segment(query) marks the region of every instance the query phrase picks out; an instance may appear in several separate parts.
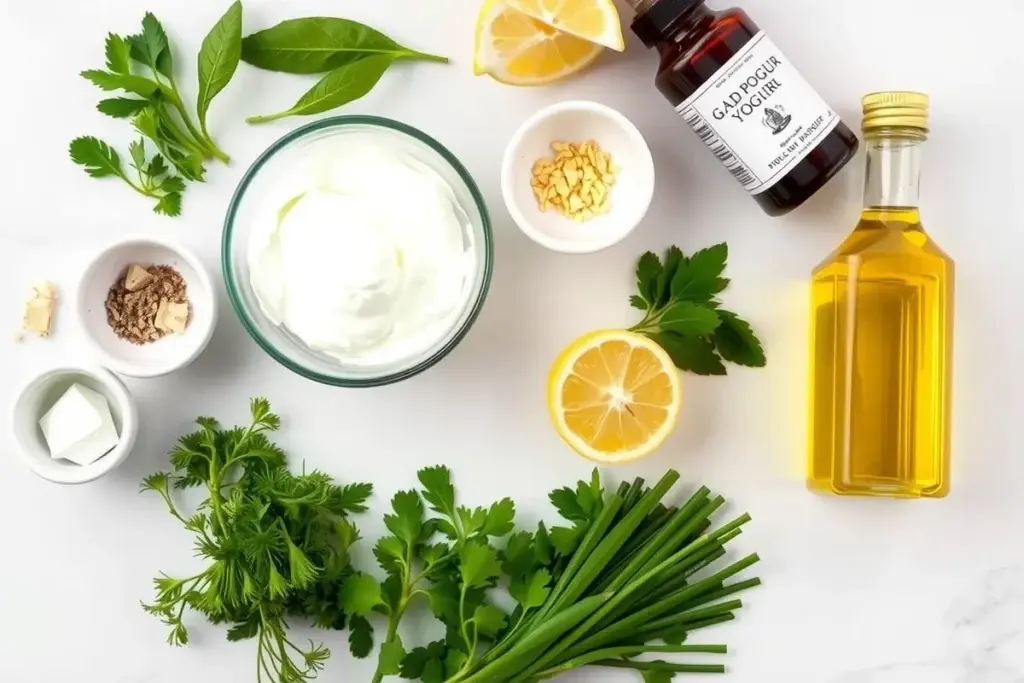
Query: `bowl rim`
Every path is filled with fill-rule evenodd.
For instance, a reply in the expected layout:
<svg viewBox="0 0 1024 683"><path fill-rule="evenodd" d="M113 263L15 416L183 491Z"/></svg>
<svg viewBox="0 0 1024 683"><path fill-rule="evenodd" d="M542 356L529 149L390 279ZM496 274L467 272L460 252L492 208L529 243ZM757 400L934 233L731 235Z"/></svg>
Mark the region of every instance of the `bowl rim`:
<svg viewBox="0 0 1024 683"><path fill-rule="evenodd" d="M636 145L645 166L649 167L652 181L655 175L654 161L649 145L637 126L621 112L605 104L588 100L567 100L543 107L527 118L515 132L506 146L501 169L501 187L504 203L515 224L531 240L552 251L568 254L588 254L598 252L618 244L631 234L645 218L653 199L654 181L644 193L641 210L632 222L623 222L621 230L607 240L588 242L558 239L534 227L520 209L512 190L512 180L517 152L527 135L548 119L567 111L578 111L607 119L622 130Z"/></svg>
<svg viewBox="0 0 1024 683"><path fill-rule="evenodd" d="M196 254L179 242L171 239L141 234L131 234L110 242L94 254L87 263L79 278L75 299L75 312L87 343L98 357L102 366L124 376L138 378L153 378L163 376L188 366L206 349L212 337L218 318L217 298L209 271ZM203 337L192 351L184 355L168 357L165 361L144 365L122 361L113 355L94 337L85 321L86 300L84 283L93 276L98 263L112 251L136 244L161 247L176 254L195 272L202 291L198 296L204 299L210 314L201 319L205 321L197 332ZM193 328L197 321L191 321L189 329Z"/></svg>
<svg viewBox="0 0 1024 683"><path fill-rule="evenodd" d="M37 373L20 385L10 411L9 422L16 446L15 451L19 460L35 475L50 482L65 485L84 484L100 478L116 468L124 462L133 449L139 432L139 419L138 408L133 396L122 380L109 370L96 364L76 364L62 363ZM122 417L122 423L117 445L97 462L66 470L78 476L48 476L39 465L37 458L29 454L18 435L18 407L28 391L39 383L63 375L87 375L102 384L110 398L119 406Z"/></svg>
<svg viewBox="0 0 1024 683"><path fill-rule="evenodd" d="M282 136L268 147L248 168L233 193L225 217L221 243L221 266L229 301L244 329L263 351L285 368L307 379L326 385L350 388L368 388L392 384L424 372L448 355L466 336L480 314L489 290L494 266L494 250L492 224L485 200L476 183L464 165L439 141L417 128L390 118L370 115L340 115L325 118L303 125ZM484 250L484 269L480 290L467 318L449 341L428 358L409 368L377 377L346 378L321 374L296 363L282 353L261 333L241 298L231 263L232 259L231 244L235 226L234 222L247 189L259 172L276 154L295 142L313 133L326 129L346 127L353 125L364 125L387 129L409 136L426 145L441 156L455 171L467 188L481 216Z"/></svg>

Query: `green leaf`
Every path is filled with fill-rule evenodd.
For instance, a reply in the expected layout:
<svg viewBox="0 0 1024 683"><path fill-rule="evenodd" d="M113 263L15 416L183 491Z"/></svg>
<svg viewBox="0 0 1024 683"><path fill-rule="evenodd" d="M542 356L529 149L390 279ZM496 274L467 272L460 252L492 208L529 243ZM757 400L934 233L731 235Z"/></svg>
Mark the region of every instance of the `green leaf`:
<svg viewBox="0 0 1024 683"><path fill-rule="evenodd" d="M538 529L534 537L534 549L537 560L540 564L547 565L552 563L554 550L550 535L544 523L540 522L538 525Z"/></svg>
<svg viewBox="0 0 1024 683"><path fill-rule="evenodd" d="M387 614L396 614L400 608L402 597L403 586L402 577L397 573L391 573L387 577L381 584L382 599L387 608Z"/></svg>
<svg viewBox="0 0 1024 683"><path fill-rule="evenodd" d="M341 489L338 503L341 508L348 512L355 513L365 512L367 508L365 504L373 492L373 485L369 483L354 483L343 486Z"/></svg>
<svg viewBox="0 0 1024 683"><path fill-rule="evenodd" d="M648 310L650 306L642 296L638 295L630 295L630 305L634 308L644 311Z"/></svg>
<svg viewBox="0 0 1024 683"><path fill-rule="evenodd" d="M384 515L384 520L387 527L394 535L409 545L415 544L418 540L422 531L424 509L419 495L414 491L400 491L392 498L392 505L395 515Z"/></svg>
<svg viewBox="0 0 1024 683"><path fill-rule="evenodd" d="M663 331L667 331L686 336L696 336L710 334L719 326L721 321L716 311L704 305L682 300L676 300L666 306L656 319L658 327Z"/></svg>
<svg viewBox="0 0 1024 683"><path fill-rule="evenodd" d="M251 618L244 622L237 623L228 630L227 639L232 642L235 642L252 638L256 636L259 632L260 618Z"/></svg>
<svg viewBox="0 0 1024 683"><path fill-rule="evenodd" d="M391 572L397 572L406 564L405 553L406 547L402 540L394 536L388 536L380 538L374 548L374 553L380 566L386 571Z"/></svg>
<svg viewBox="0 0 1024 683"><path fill-rule="evenodd" d="M135 168L141 170L146 169L146 156L144 140L140 139L132 142L129 146L129 152Z"/></svg>
<svg viewBox="0 0 1024 683"><path fill-rule="evenodd" d="M459 609L459 588L449 579L437 581L427 592L430 608L435 617L442 620L458 619Z"/></svg>
<svg viewBox="0 0 1024 683"><path fill-rule="evenodd" d="M159 183L159 189L168 193L175 192L179 193L185 190L185 186L184 182L179 176L168 176ZM161 172L154 175L159 175L167 170L161 165L155 165L151 162L149 166ZM156 159L161 159L162 165L162 157L157 156Z"/></svg>
<svg viewBox="0 0 1024 683"><path fill-rule="evenodd" d="M375 578L367 574L355 573L345 579L340 590L340 602L344 610L350 614L361 617L370 614L374 608L383 603L381 589Z"/></svg>
<svg viewBox="0 0 1024 683"><path fill-rule="evenodd" d="M725 360L744 366L753 367L765 367L766 359L762 345L749 324L744 320L732 312L721 310L719 314L721 319L721 325L714 331L714 342L718 351Z"/></svg>
<svg viewBox="0 0 1024 683"><path fill-rule="evenodd" d="M160 197L153 209L155 213L172 217L176 217L180 215L181 211L182 196L180 192L170 192Z"/></svg>
<svg viewBox="0 0 1024 683"><path fill-rule="evenodd" d="M485 522L483 526L483 533L488 536L497 537L505 536L514 529L515 505L513 501L509 498L505 498L491 505L487 512Z"/></svg>
<svg viewBox="0 0 1024 683"><path fill-rule="evenodd" d="M150 103L146 100L131 98L108 98L100 101L97 105L97 110L106 115L116 118L131 118L147 107Z"/></svg>
<svg viewBox="0 0 1024 683"><path fill-rule="evenodd" d="M290 540L286 533L285 538L288 549L289 569L290 580L294 587L300 589L305 589L316 580L321 571L312 563L307 555Z"/></svg>
<svg viewBox="0 0 1024 683"><path fill-rule="evenodd" d="M127 39L131 47L131 56L134 60L149 66L168 79L173 79L173 62L169 42L165 31L160 23L152 13L146 13L142 22L143 31L141 35L131 36Z"/></svg>
<svg viewBox="0 0 1024 683"><path fill-rule="evenodd" d="M105 91L121 90L148 98L153 96L160 89L160 85L154 81L140 76L116 73L99 70L88 70L81 72L81 76Z"/></svg>
<svg viewBox="0 0 1024 683"><path fill-rule="evenodd" d="M675 677L675 672L659 670L640 670L644 683L671 683Z"/></svg>
<svg viewBox="0 0 1024 683"><path fill-rule="evenodd" d="M356 657L361 659L367 657L371 652L373 645L373 629L369 622L362 616L352 616L349 621L349 643L351 653Z"/></svg>
<svg viewBox="0 0 1024 683"><path fill-rule="evenodd" d="M429 567L435 564L448 554L448 545L441 543L421 547L419 555L420 559Z"/></svg>
<svg viewBox="0 0 1024 683"><path fill-rule="evenodd" d="M206 131L206 116L211 102L226 86L235 74L242 53L242 29L243 9L240 1L236 0L211 30L203 41L198 57L198 76L199 88L196 107L198 119L202 130Z"/></svg>
<svg viewBox="0 0 1024 683"><path fill-rule="evenodd" d="M400 636L396 635L393 640L383 643L380 650L378 664L378 672L386 676L398 675L400 673L402 662L406 655Z"/></svg>
<svg viewBox="0 0 1024 683"><path fill-rule="evenodd" d="M638 261L636 271L637 287L640 295L646 301L652 304L657 301L657 286L658 278L662 270L662 265L657 255L652 252L647 252L642 255Z"/></svg>
<svg viewBox="0 0 1024 683"><path fill-rule="evenodd" d="M460 564L459 569L463 582L470 587L483 587L491 585L493 580L499 577L501 573L501 567L496 549L481 541L472 541L467 543L460 549L459 556Z"/></svg>
<svg viewBox="0 0 1024 683"><path fill-rule="evenodd" d="M671 298L701 303L706 303L715 294L728 257L727 243L721 243L699 251L689 258L681 262L671 282Z"/></svg>
<svg viewBox="0 0 1024 683"><path fill-rule="evenodd" d="M465 653L458 649L454 648L449 648L444 658L444 680L449 680L453 678L460 672L468 657Z"/></svg>
<svg viewBox="0 0 1024 683"><path fill-rule="evenodd" d="M567 520L575 522L584 522L589 520L589 516L584 511L577 497L577 493L572 489L566 487L554 491L549 494L549 499L561 516Z"/></svg>
<svg viewBox="0 0 1024 683"><path fill-rule="evenodd" d="M371 91L393 62L391 55L376 55L337 68L326 75L295 103L290 109L274 114L250 117L246 120L251 123L259 123L271 121L290 116L306 116L329 111L361 98Z"/></svg>
<svg viewBox="0 0 1024 683"><path fill-rule="evenodd" d="M662 332L650 337L666 350L676 366L681 369L700 375L726 375L726 369L712 342L704 337L688 337L669 332Z"/></svg>
<svg viewBox="0 0 1024 683"><path fill-rule="evenodd" d="M276 599L282 599L288 594L289 587L287 582L272 562L269 566L268 587L271 598Z"/></svg>
<svg viewBox="0 0 1024 683"><path fill-rule="evenodd" d="M580 527L566 528L568 527L553 527L550 531L550 535L551 543L560 556L569 556L575 551L579 544L581 539Z"/></svg>
<svg viewBox="0 0 1024 683"><path fill-rule="evenodd" d="M263 30L246 37L242 43L242 60L261 69L297 74L324 73L368 57L386 55L393 59L423 59L447 63L447 59L414 51L401 45L379 31L357 22L339 18L321 17L310 17L284 21L271 28Z"/></svg>
<svg viewBox="0 0 1024 683"><path fill-rule="evenodd" d="M106 67L111 72L122 74L130 74L130 47L127 41L120 36L110 33L107 37L105 45Z"/></svg>
<svg viewBox="0 0 1024 683"><path fill-rule="evenodd" d="M86 136L77 138L70 143L69 150L70 156L73 162L84 167L86 171L91 177L98 178L114 176L124 177L120 159L116 151L104 142L94 137Z"/></svg>
<svg viewBox="0 0 1024 683"><path fill-rule="evenodd" d="M499 609L493 606L485 604L477 607L473 614L472 620L475 624L478 632L485 637L492 638L504 628L508 617Z"/></svg>
<svg viewBox="0 0 1024 683"><path fill-rule="evenodd" d="M473 509L466 507L458 507L457 513L464 535L468 537L482 530L487 520L487 510L481 507Z"/></svg>
<svg viewBox="0 0 1024 683"><path fill-rule="evenodd" d="M671 286L674 278L680 266L685 260L683 253L678 247L673 245L667 250L663 268L658 277L657 286L657 297L656 306L663 306L669 302L671 298Z"/></svg>
<svg viewBox="0 0 1024 683"><path fill-rule="evenodd" d="M423 497L430 504L433 511L448 516L455 516L455 492L451 480L451 472L447 467L441 466L423 468L418 474L418 478L424 489Z"/></svg>
<svg viewBox="0 0 1024 683"><path fill-rule="evenodd" d="M527 532L517 532L508 538L506 545L502 553L502 569L504 573L512 577L518 577L525 576L533 567L536 561L533 536Z"/></svg>
<svg viewBox="0 0 1024 683"><path fill-rule="evenodd" d="M546 600L550 592L551 574L545 569L539 569L527 577L518 577L509 584L509 594L526 610L541 607Z"/></svg>
<svg viewBox="0 0 1024 683"><path fill-rule="evenodd" d="M445 679L445 673L443 661L436 659L431 659L426 662L421 679L423 683L444 683Z"/></svg>

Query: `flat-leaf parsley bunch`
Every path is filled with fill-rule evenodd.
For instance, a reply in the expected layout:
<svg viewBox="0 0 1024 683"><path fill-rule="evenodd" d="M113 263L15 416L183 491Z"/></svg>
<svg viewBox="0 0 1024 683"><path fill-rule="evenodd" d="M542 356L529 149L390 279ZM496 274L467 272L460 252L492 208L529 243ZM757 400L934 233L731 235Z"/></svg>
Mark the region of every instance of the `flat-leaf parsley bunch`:
<svg viewBox="0 0 1024 683"><path fill-rule="evenodd" d="M228 640L257 639L256 681L268 683L299 683L313 678L331 654L325 646L311 642L303 648L288 639L289 617L308 617L324 628L345 628L345 616L339 604L338 586L351 572L348 549L358 538L357 529L346 517L363 510L372 488L369 484L336 485L328 475L320 472L293 474L287 469L286 455L266 436L279 428L280 421L264 398L251 401L251 425L224 430L214 418L198 418L199 431L183 436L169 456L173 470L150 475L141 488L161 495L171 513L195 538L195 553L209 562L202 571L181 579L162 574L155 579L156 599L143 607L170 626L169 643L182 646L189 641L184 616L188 609L204 615L211 623L228 625ZM207 496L191 516L186 516L172 497L173 489L204 488Z"/></svg>
<svg viewBox="0 0 1024 683"><path fill-rule="evenodd" d="M683 644L692 632L733 619L742 602L733 596L760 583L759 579L731 580L759 560L752 554L719 569L714 565L726 555L725 547L751 518L745 514L716 529L711 517L726 501L702 486L678 507L662 503L680 475L672 470L651 488L641 478L606 492L596 471L591 479L550 493L550 501L571 526L546 527L542 522L534 533L514 530L514 505L508 498L486 507L458 507L449 469L434 466L418 473L422 490L398 492L384 521L392 535L380 539L374 551L386 577L381 583L370 574L351 574L341 588L343 608L352 614L351 648L357 656L366 656L373 645L368 616L377 613L387 616L387 630L380 648L374 683L391 676L431 683L533 683L588 666L633 669L653 683L666 683L679 673L724 673L723 664L650 661L648 655L683 654L725 654L725 645ZM444 638L416 647L404 642L398 631L403 616L417 600L427 605L445 628ZM507 586L507 600L491 600Z"/></svg>
<svg viewBox="0 0 1024 683"><path fill-rule="evenodd" d="M725 361L751 367L764 367L766 360L762 345L748 323L736 314L723 308L718 298L731 281L723 276L728 255L727 244L721 243L687 256L676 246L669 247L663 261L653 252L644 253L639 260L636 271L638 293L630 297L631 305L645 312L644 318L629 330L648 336L664 348L678 368L702 375L726 375Z"/></svg>

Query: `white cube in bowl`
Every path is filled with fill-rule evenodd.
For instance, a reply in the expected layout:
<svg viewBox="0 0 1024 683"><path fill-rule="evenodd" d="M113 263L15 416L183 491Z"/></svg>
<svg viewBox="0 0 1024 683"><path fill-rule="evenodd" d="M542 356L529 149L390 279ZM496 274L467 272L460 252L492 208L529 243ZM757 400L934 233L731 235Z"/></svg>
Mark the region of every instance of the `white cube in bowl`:
<svg viewBox="0 0 1024 683"><path fill-rule="evenodd" d="M105 248L89 262L81 278L76 297L76 311L86 337L102 365L121 375L144 378L164 375L188 365L204 350L212 336L217 318L216 298L211 279L206 269L198 258L182 246L167 240L133 235ZM161 265L173 267L185 280L190 308L188 325L182 334L171 334L150 343L137 345L116 336L107 319L106 301L111 288L133 263L145 266Z"/></svg>
<svg viewBox="0 0 1024 683"><path fill-rule="evenodd" d="M507 147L502 168L502 190L507 209L518 227L533 240L552 250L568 253L591 253L610 247L625 238L641 221L646 214L653 196L655 177L653 161L648 145L634 124L619 112L599 103L583 101L569 101L547 107L529 118L514 135ZM610 210L584 222L578 222L554 210L542 211L531 185L533 165L539 160L553 158L552 142L579 143L594 140L619 169L609 195Z"/></svg>
<svg viewBox="0 0 1024 683"><path fill-rule="evenodd" d="M92 481L108 473L124 461L134 446L138 431L138 414L135 402L125 386L114 374L102 368L90 366L62 366L42 373L29 382L20 392L11 413L11 428L20 459L38 476L53 482L63 484L77 484ZM93 462L83 465L63 459L53 457L39 421L75 383L99 394L106 400L117 435L116 445Z"/></svg>

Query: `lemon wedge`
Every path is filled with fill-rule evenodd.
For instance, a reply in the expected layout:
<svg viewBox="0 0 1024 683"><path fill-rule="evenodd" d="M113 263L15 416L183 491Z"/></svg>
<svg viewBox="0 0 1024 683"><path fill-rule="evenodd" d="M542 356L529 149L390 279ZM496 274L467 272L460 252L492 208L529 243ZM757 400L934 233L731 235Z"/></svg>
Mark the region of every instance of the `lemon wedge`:
<svg viewBox="0 0 1024 683"><path fill-rule="evenodd" d="M488 75L500 82L513 85L541 85L562 79L578 72L592 63L604 49L601 45L581 38L571 33L559 30L509 5L507 0L487 0L481 9L476 28L474 70L477 75Z"/></svg>
<svg viewBox="0 0 1024 683"><path fill-rule="evenodd" d="M549 375L548 398L549 409L555 428L564 441L582 456L606 464L623 463L646 456L658 448L673 430L677 422L682 402L681 376L668 354L654 340L628 331L612 330L591 333L575 341L557 359Z"/></svg>
<svg viewBox="0 0 1024 683"><path fill-rule="evenodd" d="M619 14L612 0L506 0L510 6L551 27L617 51L623 51L625 47Z"/></svg>

